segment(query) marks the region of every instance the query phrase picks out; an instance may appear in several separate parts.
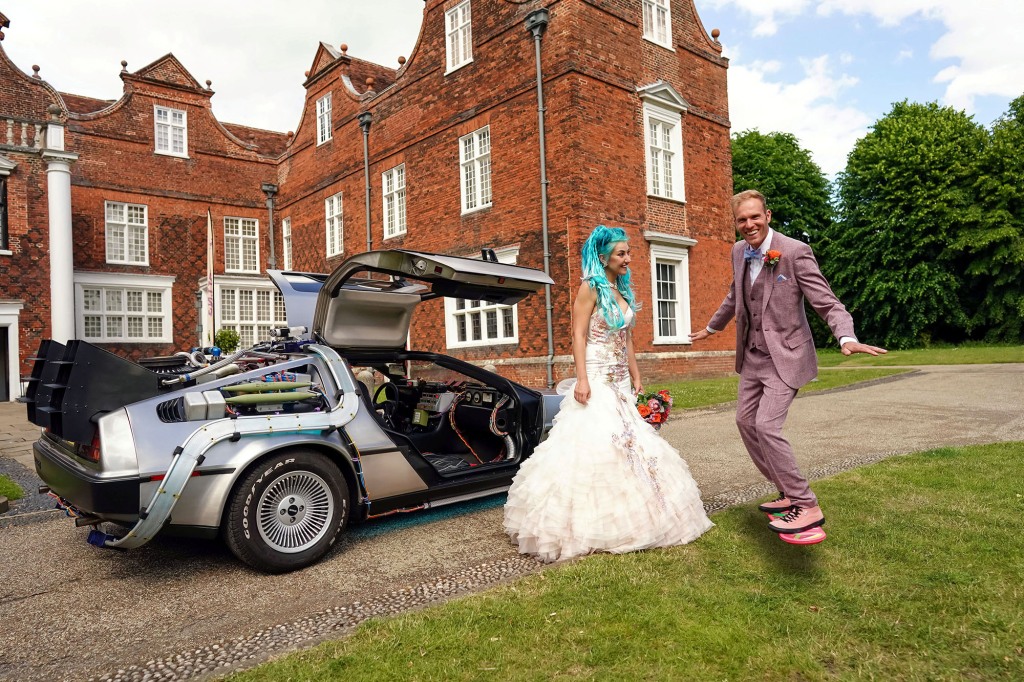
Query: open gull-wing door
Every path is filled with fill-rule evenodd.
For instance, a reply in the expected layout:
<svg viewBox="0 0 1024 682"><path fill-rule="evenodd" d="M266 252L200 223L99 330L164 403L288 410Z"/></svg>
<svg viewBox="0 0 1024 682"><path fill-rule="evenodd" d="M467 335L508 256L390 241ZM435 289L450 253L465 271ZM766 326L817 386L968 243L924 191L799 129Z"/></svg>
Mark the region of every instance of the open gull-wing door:
<svg viewBox="0 0 1024 682"><path fill-rule="evenodd" d="M288 327L305 327L308 332L302 338L309 338L318 294L328 276L324 274L275 270L267 270L268 276L284 297Z"/></svg>
<svg viewBox="0 0 1024 682"><path fill-rule="evenodd" d="M358 254L342 263L324 282L318 294L311 330L333 347L360 348L404 348L414 307L422 300L444 296L512 305L554 281L540 270L476 259L403 250L382 250ZM391 286L374 286L374 280L353 279L359 273L390 275L394 280ZM421 282L429 287L410 285L406 280Z"/></svg>

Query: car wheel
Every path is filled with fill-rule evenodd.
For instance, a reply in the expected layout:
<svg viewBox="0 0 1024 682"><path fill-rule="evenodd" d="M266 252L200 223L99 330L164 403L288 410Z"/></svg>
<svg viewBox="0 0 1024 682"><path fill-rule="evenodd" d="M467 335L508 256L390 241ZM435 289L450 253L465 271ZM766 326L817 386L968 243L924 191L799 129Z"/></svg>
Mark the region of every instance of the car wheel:
<svg viewBox="0 0 1024 682"><path fill-rule="evenodd" d="M333 461L321 453L305 450L293 450L277 454L263 461L246 475L231 497L224 520L224 535L229 548L240 560L262 571L278 573L299 569L315 562L328 551L347 521L349 512L348 488L343 476Z"/></svg>

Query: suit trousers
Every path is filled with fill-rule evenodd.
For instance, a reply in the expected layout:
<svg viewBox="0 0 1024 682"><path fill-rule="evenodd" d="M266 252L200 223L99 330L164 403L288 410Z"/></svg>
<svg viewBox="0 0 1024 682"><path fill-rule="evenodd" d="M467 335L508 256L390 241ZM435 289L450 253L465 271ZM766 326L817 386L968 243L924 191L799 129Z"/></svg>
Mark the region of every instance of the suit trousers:
<svg viewBox="0 0 1024 682"><path fill-rule="evenodd" d="M753 462L762 474L796 505L803 507L817 506L817 498L810 489L807 479L799 470L791 445L782 435L782 429L788 414L788 410L798 391L780 378L770 355L755 348L748 348L745 352L739 383L736 421L742 439Z"/></svg>

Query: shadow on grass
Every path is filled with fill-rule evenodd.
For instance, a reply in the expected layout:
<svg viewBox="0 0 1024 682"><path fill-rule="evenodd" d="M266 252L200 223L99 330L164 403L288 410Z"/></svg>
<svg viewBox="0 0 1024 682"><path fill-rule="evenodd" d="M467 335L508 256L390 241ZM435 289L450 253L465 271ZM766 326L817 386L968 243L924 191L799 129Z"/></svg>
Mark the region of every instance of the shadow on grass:
<svg viewBox="0 0 1024 682"><path fill-rule="evenodd" d="M747 541L758 550L759 554L779 572L795 579L814 581L821 577L820 545L792 545L781 540L776 533L767 527L769 521L765 514L757 510L756 506L746 510L740 517L735 531L741 536L741 541Z"/></svg>

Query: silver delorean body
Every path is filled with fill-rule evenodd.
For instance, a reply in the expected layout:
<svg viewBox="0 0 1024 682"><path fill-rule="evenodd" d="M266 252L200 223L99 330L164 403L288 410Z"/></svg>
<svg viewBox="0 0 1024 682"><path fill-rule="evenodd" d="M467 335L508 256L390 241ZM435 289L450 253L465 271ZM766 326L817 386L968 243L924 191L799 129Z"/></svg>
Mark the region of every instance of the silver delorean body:
<svg viewBox="0 0 1024 682"><path fill-rule="evenodd" d="M530 389L470 363L441 354L408 349L409 327L418 304L448 296L468 310L466 334L479 337L477 325L505 324L512 308L479 307L474 301L511 305L552 282L542 271L498 263L494 258L473 259L403 250L381 250L355 255L328 275L277 271L268 273L285 298L289 327L273 331L273 339L219 359L200 350L131 362L82 340L41 342L24 398L30 420L44 429L34 448L35 467L46 488L88 533L89 542L100 547L138 548L159 533L222 538L238 558L262 572L284 572L307 566L325 555L348 523L505 492L519 466L546 434L561 398Z"/></svg>

